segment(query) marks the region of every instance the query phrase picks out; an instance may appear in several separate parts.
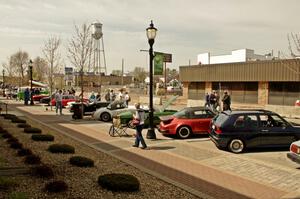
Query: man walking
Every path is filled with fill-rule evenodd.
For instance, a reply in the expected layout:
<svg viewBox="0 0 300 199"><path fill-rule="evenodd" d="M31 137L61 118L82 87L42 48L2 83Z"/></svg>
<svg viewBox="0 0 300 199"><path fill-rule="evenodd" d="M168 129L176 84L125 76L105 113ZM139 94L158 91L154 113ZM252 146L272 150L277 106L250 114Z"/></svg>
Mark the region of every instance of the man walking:
<svg viewBox="0 0 300 199"><path fill-rule="evenodd" d="M230 108L231 102L231 98L227 91L226 92L225 90L224 95L222 99L223 105L223 111L230 110L231 112L231 106Z"/></svg>
<svg viewBox="0 0 300 199"><path fill-rule="evenodd" d="M140 104L138 102L136 105L135 103L136 112L134 116L135 121L139 122L136 125L136 137L135 142L133 146L134 147L139 147L140 142L142 146L141 149L146 149L147 147L147 146L143 138L142 134L142 130L143 130L145 114L143 109L140 108Z"/></svg>
<svg viewBox="0 0 300 199"><path fill-rule="evenodd" d="M58 108L60 112L60 115L62 115L62 90L60 90L55 94L56 108L56 116L58 113Z"/></svg>

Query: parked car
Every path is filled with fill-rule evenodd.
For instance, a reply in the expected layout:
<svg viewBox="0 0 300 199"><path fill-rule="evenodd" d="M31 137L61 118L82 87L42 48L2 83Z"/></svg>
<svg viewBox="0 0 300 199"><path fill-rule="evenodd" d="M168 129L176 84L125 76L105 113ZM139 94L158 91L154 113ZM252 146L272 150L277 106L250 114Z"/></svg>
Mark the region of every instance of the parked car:
<svg viewBox="0 0 300 199"><path fill-rule="evenodd" d="M40 101L41 99L45 97L49 97L49 95L47 94L42 94L38 95L34 95L33 97L33 101Z"/></svg>
<svg viewBox="0 0 300 199"><path fill-rule="evenodd" d="M56 94L52 94L51 98L50 100L50 96L44 97L40 99L40 103L41 103L45 104L50 105L51 99L53 99L55 95Z"/></svg>
<svg viewBox="0 0 300 199"><path fill-rule="evenodd" d="M100 108L106 107L111 103L102 101L97 101L95 102L84 102L83 105L83 115L92 115L96 110ZM72 118L75 119L81 119L81 106L82 106L81 102L74 102L70 107L70 112L73 112Z"/></svg>
<svg viewBox="0 0 300 199"><path fill-rule="evenodd" d="M170 116L166 116L160 117L161 122L160 123L158 130L164 135L176 135L178 138L185 139L189 137L193 134L207 134L209 130L210 126L211 119L215 116L215 113L203 107L187 107L177 112Z"/></svg>
<svg viewBox="0 0 300 199"><path fill-rule="evenodd" d="M66 107L68 102L77 101L81 100L80 99L78 96L70 95L63 95L62 98L62 106L65 107ZM55 106L56 104L55 96L51 101L52 106ZM86 102L89 100L85 98L83 100Z"/></svg>
<svg viewBox="0 0 300 199"><path fill-rule="evenodd" d="M227 149L234 153L239 153L243 152L246 148L255 147L266 147L289 146L293 142L300 139L300 127L294 126L285 120L279 115L273 112L265 110L236 110L232 111L228 111L222 112L213 119L211 125L209 135L211 139L215 144L219 148L223 149Z"/></svg>
<svg viewBox="0 0 300 199"><path fill-rule="evenodd" d="M300 140L297 140L299 141L293 142L290 146L290 151L291 152L287 153L287 157L293 161L299 164L300 164Z"/></svg>
<svg viewBox="0 0 300 199"><path fill-rule="evenodd" d="M135 110L135 107L133 106L129 106L127 107L124 101L121 101L117 100L113 102L112 102L106 107L97 109L93 114L92 118L106 122L108 122L112 120L112 118L121 113L125 111L128 111Z"/></svg>
<svg viewBox="0 0 300 199"><path fill-rule="evenodd" d="M172 115L178 111L176 110L167 109L170 104L174 102L177 98L179 96L173 96L164 104L162 108L160 108L154 107L153 118L153 123L155 127L160 124L160 118L161 116L165 116ZM133 114L134 114L136 110L134 107L134 109L130 111L124 112L118 115L118 119L120 120L120 123L126 125L131 128L135 127L132 124ZM144 128L147 128L149 124L149 108L147 107L143 107L143 108L145 111L145 115Z"/></svg>

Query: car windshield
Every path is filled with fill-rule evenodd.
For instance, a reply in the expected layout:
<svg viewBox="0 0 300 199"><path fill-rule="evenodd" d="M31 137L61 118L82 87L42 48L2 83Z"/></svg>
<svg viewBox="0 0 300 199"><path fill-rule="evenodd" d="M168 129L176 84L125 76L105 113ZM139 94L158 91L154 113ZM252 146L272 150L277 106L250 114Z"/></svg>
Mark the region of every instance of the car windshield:
<svg viewBox="0 0 300 199"><path fill-rule="evenodd" d="M174 114L175 117L178 118L186 118L187 116L187 109L183 109L179 111Z"/></svg>
<svg viewBox="0 0 300 199"><path fill-rule="evenodd" d="M115 101L111 103L107 106L107 109L113 110L118 109L125 108L126 106L124 102L122 101Z"/></svg>
<svg viewBox="0 0 300 199"><path fill-rule="evenodd" d="M224 125L224 123L229 117L227 114L221 113L218 115L213 119L215 124L220 127L223 123Z"/></svg>

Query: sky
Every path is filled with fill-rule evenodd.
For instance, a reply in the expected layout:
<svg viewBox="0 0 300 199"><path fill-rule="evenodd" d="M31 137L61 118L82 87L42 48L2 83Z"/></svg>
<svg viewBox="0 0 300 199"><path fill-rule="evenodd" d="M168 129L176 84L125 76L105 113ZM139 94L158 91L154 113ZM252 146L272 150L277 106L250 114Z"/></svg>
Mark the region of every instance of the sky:
<svg viewBox="0 0 300 199"><path fill-rule="evenodd" d="M294 0L162 0L49 0L0 0L0 63L7 62L9 56L21 49L28 52L31 58L38 56L43 56L41 50L46 40L52 35L59 36L62 41L60 50L66 66L72 66L68 60L66 48L75 31L74 25L90 24L97 20L103 24L103 38L106 62L108 72L121 69L123 58L125 71L129 71L137 67L144 67L147 71L149 66L148 53L139 51L149 49L145 30L153 19L154 25L158 30L153 47L155 51L171 53L173 57L173 63L167 63L167 67L178 69L180 65L197 64L197 54L209 52L213 55L230 54L232 50L247 48L255 50L255 54L267 54L273 50L275 55L279 50L288 53L287 33L299 33L300 28L299 17L300 0Z"/></svg>

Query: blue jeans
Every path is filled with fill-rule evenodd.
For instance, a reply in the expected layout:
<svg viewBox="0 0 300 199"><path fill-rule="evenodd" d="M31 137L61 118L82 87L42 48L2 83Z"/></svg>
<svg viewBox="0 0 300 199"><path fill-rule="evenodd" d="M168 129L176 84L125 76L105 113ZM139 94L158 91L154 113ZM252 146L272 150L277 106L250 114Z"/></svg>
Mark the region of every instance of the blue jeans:
<svg viewBox="0 0 300 199"><path fill-rule="evenodd" d="M144 140L142 135L143 125L137 125L136 128L136 133L135 146L139 147L138 146L140 145L138 144L141 143L142 147L147 147L147 146Z"/></svg>
<svg viewBox="0 0 300 199"><path fill-rule="evenodd" d="M57 101L56 104L56 113L58 113L58 108L60 112L61 115L62 113L62 102L61 101Z"/></svg>

